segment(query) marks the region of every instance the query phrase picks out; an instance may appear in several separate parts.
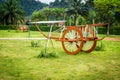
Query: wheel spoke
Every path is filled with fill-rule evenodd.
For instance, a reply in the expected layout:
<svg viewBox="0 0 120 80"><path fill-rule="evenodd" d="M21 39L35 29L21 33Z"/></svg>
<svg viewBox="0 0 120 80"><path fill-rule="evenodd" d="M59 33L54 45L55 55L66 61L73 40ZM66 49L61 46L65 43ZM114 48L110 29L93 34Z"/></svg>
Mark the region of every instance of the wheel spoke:
<svg viewBox="0 0 120 80"><path fill-rule="evenodd" d="M85 41L82 49L84 52L88 52L88 53L92 51L93 51L96 46L96 41L94 40L90 41ZM85 32L84 28L82 31L82 33L85 33L83 34L85 38L94 37L94 32L92 28L87 27Z"/></svg>
<svg viewBox="0 0 120 80"><path fill-rule="evenodd" d="M74 40L80 39L81 37L83 37L82 34L77 28L71 28L66 30L63 35L62 38L70 41L62 41L62 45L64 50L66 51L68 54L76 54L81 51L83 45L83 41L74 41ZM73 40L73 41L72 41Z"/></svg>

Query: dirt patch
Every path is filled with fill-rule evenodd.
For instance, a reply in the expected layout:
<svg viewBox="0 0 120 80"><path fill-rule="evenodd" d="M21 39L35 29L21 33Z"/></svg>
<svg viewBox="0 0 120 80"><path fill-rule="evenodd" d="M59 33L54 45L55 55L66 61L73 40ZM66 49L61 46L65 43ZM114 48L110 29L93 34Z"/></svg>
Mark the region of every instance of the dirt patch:
<svg viewBox="0 0 120 80"><path fill-rule="evenodd" d="M107 37L105 38L104 39L104 40L115 41L120 41L120 38L113 38Z"/></svg>

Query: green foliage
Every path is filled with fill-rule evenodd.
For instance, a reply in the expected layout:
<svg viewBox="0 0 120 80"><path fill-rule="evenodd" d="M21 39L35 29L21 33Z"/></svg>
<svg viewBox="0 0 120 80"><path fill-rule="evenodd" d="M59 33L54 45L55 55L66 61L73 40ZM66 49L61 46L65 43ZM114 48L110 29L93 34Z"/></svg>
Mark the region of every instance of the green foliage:
<svg viewBox="0 0 120 80"><path fill-rule="evenodd" d="M94 23L105 22L103 23L109 22L110 24L110 25L114 23L119 24L120 20L119 18L120 16L120 9L119 4L120 6L120 1L118 0L56 0L49 5L39 2L41 1L35 0L18 0L21 4L23 9L26 11L26 16L31 15L32 21L36 21L57 20L66 20L66 24L69 25L77 25L89 23ZM2 20L0 20L2 23L6 22L6 20ZM3 1L8 1L6 0L1 0L0 4ZM7 20L7 21L12 22L9 20ZM15 3L17 2L16 0ZM32 12L32 16L31 14ZM2 19L1 17L0 19Z"/></svg>
<svg viewBox="0 0 120 80"><path fill-rule="evenodd" d="M78 25L77 18L78 20L79 15L83 16L87 16L87 12L88 12L87 8L85 8L85 6L82 2L82 0L72 0L71 6L72 7L67 10L67 15L69 15L68 18L71 14L73 17L74 25Z"/></svg>
<svg viewBox="0 0 120 80"><path fill-rule="evenodd" d="M94 8L94 0L85 0L85 5L88 9L89 7L89 10L93 10Z"/></svg>
<svg viewBox="0 0 120 80"><path fill-rule="evenodd" d="M42 31L49 32L50 30L50 25L40 25L39 27ZM30 26L30 30L33 31L38 31L38 29L34 26ZM53 31L58 29L59 28L56 24L53 28Z"/></svg>
<svg viewBox="0 0 120 80"><path fill-rule="evenodd" d="M0 21L1 22L4 24L10 25L11 24L16 24L22 22L24 19L25 14L23 9L22 9L20 4L19 1L20 0L6 0L8 1L4 1L4 2L0 7L0 18L1 16Z"/></svg>
<svg viewBox="0 0 120 80"><path fill-rule="evenodd" d="M38 46L39 42L31 41L31 47L35 47L34 48L39 46L39 44Z"/></svg>
<svg viewBox="0 0 120 80"><path fill-rule="evenodd" d="M85 17L83 18L87 19L87 23L91 23L106 22L110 22L108 23L112 24L116 22L117 22L117 25L120 21L119 17L120 13L120 9L119 4L120 6L120 1L118 0L84 0L85 4L84 2L83 4L81 0L55 0L55 2L51 3L50 6L53 7L63 7L67 8L68 14L66 16L65 20L66 20L68 25L72 25L74 24L75 26L75 23L78 24L76 23L81 24L78 21L80 20L78 19L77 20L75 16L77 16L77 18L79 18L79 15L76 13L78 13L83 16ZM64 6L63 3L64 5L66 1L67 3L67 7ZM83 14L86 12L84 11L86 7L87 9L87 10L86 14ZM87 15L90 15L88 16L84 16ZM60 6L61 5L63 6ZM82 13L79 13L80 12ZM89 11L89 14L88 13ZM73 15L70 15L71 14Z"/></svg>
<svg viewBox="0 0 120 80"><path fill-rule="evenodd" d="M89 13L88 17L89 17L88 21L90 22L88 23L93 23L94 24L97 16L96 12L94 10L90 10Z"/></svg>
<svg viewBox="0 0 120 80"><path fill-rule="evenodd" d="M32 20L35 21L45 21L46 19L46 18L45 14L41 11L34 11L31 16Z"/></svg>
<svg viewBox="0 0 120 80"><path fill-rule="evenodd" d="M16 25L0 25L0 30L14 30L18 27Z"/></svg>
<svg viewBox="0 0 120 80"><path fill-rule="evenodd" d="M67 3L72 7L68 8L54 8L58 6L53 5L56 6L51 8L46 7L40 11L37 11L33 12L32 16L32 20L37 20L35 21L40 20L62 20L60 19L64 20L63 19L67 21L69 26L69 24L72 25L77 25L77 22L79 25L78 21L79 23L79 18L77 17L82 16L86 16L87 14L87 9L86 9L84 4L83 4L81 0L78 0L77 2L73 0L67 1L68 0L63 0L59 1L57 0L53 3L50 4L57 4L57 2L60 3L61 6L63 2L63 5L65 1ZM74 22L71 22L72 21Z"/></svg>
<svg viewBox="0 0 120 80"><path fill-rule="evenodd" d="M45 7L49 5L39 2L41 1L33 0L19 0L21 5L22 5L22 7L25 11L26 12L26 16L32 15L31 14L33 11L43 9L41 8ZM6 0L0 0L0 4L1 4ZM16 1L17 0L15 0L15 1Z"/></svg>
<svg viewBox="0 0 120 80"><path fill-rule="evenodd" d="M109 30L110 31L110 35L120 35L120 28L118 27L113 27L111 26ZM101 34L106 34L107 32L107 28L101 27L99 28L98 29L98 33Z"/></svg>
<svg viewBox="0 0 120 80"><path fill-rule="evenodd" d="M55 7L60 8L66 8L70 7L70 5L72 1L73 0L55 0L55 1L50 3L50 7L55 8Z"/></svg>
<svg viewBox="0 0 120 80"><path fill-rule="evenodd" d="M120 1L118 0L94 0L95 8L96 11L98 15L98 21L101 22L115 22L115 18L114 20L115 16L115 14L116 16L120 11L119 7L120 3ZM117 20L117 19L116 18L116 20ZM116 14L116 13L117 13L117 14Z"/></svg>
<svg viewBox="0 0 120 80"><path fill-rule="evenodd" d="M101 41L97 41L97 45L96 46L95 51L104 51L105 50L105 46L103 42Z"/></svg>
<svg viewBox="0 0 120 80"><path fill-rule="evenodd" d="M0 30L8 30L9 28L9 26L7 25L0 25Z"/></svg>
<svg viewBox="0 0 120 80"><path fill-rule="evenodd" d="M38 21L51 20L59 20L64 19L65 14L65 10L62 8L50 8L46 7L44 8L40 11L34 11L32 14L32 20L34 21Z"/></svg>
<svg viewBox="0 0 120 80"><path fill-rule="evenodd" d="M38 58L58 58L58 54L55 52L50 52L49 54L48 50L49 51L48 49L45 53L45 50L42 50L38 56Z"/></svg>
<svg viewBox="0 0 120 80"><path fill-rule="evenodd" d="M110 29L110 34L119 35L120 35L120 27L114 27Z"/></svg>

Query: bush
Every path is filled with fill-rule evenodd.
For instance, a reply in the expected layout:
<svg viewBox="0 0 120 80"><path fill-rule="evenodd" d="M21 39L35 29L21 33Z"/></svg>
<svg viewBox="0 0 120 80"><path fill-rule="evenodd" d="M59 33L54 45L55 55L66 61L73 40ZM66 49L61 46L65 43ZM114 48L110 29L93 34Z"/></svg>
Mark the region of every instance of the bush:
<svg viewBox="0 0 120 80"><path fill-rule="evenodd" d="M53 52L48 53L46 52L44 51L46 50L42 50L38 56L38 58L57 58L58 57L57 53Z"/></svg>
<svg viewBox="0 0 120 80"><path fill-rule="evenodd" d="M111 35L120 35L120 27L110 27L109 32ZM101 34L107 34L107 28L105 27L99 27L98 29L98 33Z"/></svg>
<svg viewBox="0 0 120 80"><path fill-rule="evenodd" d="M40 47L38 46L39 42L37 42L31 41L31 47Z"/></svg>
<svg viewBox="0 0 120 80"><path fill-rule="evenodd" d="M120 27L116 26L114 27L110 27L110 34L113 35L120 35ZM12 25L0 25L0 30L14 30L15 28L14 29ZM50 28L50 25L40 25L39 28L43 31L49 32ZM99 27L98 29L98 33L101 34L107 34L107 27ZM31 25L29 27L31 31L38 31L38 30L35 26ZM54 28L53 26L53 30L56 30L60 27L55 27L57 26L56 24Z"/></svg>
<svg viewBox="0 0 120 80"><path fill-rule="evenodd" d="M119 35L120 35L120 27L112 27L110 30L110 34Z"/></svg>
<svg viewBox="0 0 120 80"><path fill-rule="evenodd" d="M15 30L15 26L14 28L13 25L0 25L0 30ZM50 30L50 25L42 25L38 27L43 31L49 32ZM38 31L38 30L35 26L31 25L29 25L30 30L33 31ZM53 31L54 30L58 29L58 27L53 27ZM19 27L18 26L18 28L19 28Z"/></svg>
<svg viewBox="0 0 120 80"><path fill-rule="evenodd" d="M95 51L104 51L105 46L102 41L98 41L96 46Z"/></svg>
<svg viewBox="0 0 120 80"><path fill-rule="evenodd" d="M50 30L50 25L46 26L48 25L43 25L38 27L43 31L49 32ZM31 25L33 26L29 26L29 27L31 31L38 31L38 30L35 26ZM55 30L59 28L55 26L54 28L53 26L53 30Z"/></svg>
<svg viewBox="0 0 120 80"><path fill-rule="evenodd" d="M5 25L0 25L0 30L7 30L11 29L11 26Z"/></svg>
<svg viewBox="0 0 120 80"><path fill-rule="evenodd" d="M0 30L15 30L16 29L16 25L0 25Z"/></svg>

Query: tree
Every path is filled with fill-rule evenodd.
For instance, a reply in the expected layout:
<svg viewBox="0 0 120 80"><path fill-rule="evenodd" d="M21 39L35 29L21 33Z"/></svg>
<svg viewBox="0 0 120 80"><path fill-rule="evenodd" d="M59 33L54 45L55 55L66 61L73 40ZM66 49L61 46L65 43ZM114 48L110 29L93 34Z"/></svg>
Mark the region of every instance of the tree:
<svg viewBox="0 0 120 80"><path fill-rule="evenodd" d="M89 7L89 10L93 10L94 8L94 0L83 0L85 1L85 5L88 9Z"/></svg>
<svg viewBox="0 0 120 80"><path fill-rule="evenodd" d="M53 15L51 16L54 16L56 20L65 19L65 12L64 8L52 8Z"/></svg>
<svg viewBox="0 0 120 80"><path fill-rule="evenodd" d="M65 19L65 12L64 8L49 8L47 7L39 11L34 11L32 14L32 19L35 20L56 20Z"/></svg>
<svg viewBox="0 0 120 80"><path fill-rule="evenodd" d="M44 7L46 8L42 8L44 9L42 10L46 16L47 20L50 20L50 17L52 13L52 10L48 7Z"/></svg>
<svg viewBox="0 0 120 80"><path fill-rule="evenodd" d="M71 0L55 0L55 1L50 3L50 7L55 8L55 7L58 8L66 8L67 7L68 8L69 7L71 2L73 1Z"/></svg>
<svg viewBox="0 0 120 80"><path fill-rule="evenodd" d="M94 4L95 4L95 9L98 14L98 17L99 17L100 22L109 22L109 23L112 23L113 18L115 18L115 16L114 17L115 13L120 12L120 9L118 10L119 7L118 6L120 5L120 1L119 0L94 0ZM117 10L118 10L118 11Z"/></svg>
<svg viewBox="0 0 120 80"><path fill-rule="evenodd" d="M90 22L92 22L94 25L96 17L96 12L94 10L90 10L89 13L89 17L88 15Z"/></svg>
<svg viewBox="0 0 120 80"><path fill-rule="evenodd" d="M32 20L35 21L41 21L46 20L46 17L43 11L34 11L31 16L32 16Z"/></svg>
<svg viewBox="0 0 120 80"><path fill-rule="evenodd" d="M74 25L77 25L77 19L79 15L85 16L86 14L87 16L87 10L82 2L82 0L73 0L72 5L71 3L71 8L68 9L67 14L70 14L74 16Z"/></svg>
<svg viewBox="0 0 120 80"><path fill-rule="evenodd" d="M7 25L11 25L10 24L14 25L18 23L18 21L22 22L24 19L25 13L23 9L21 7L18 0L8 0L4 2L0 7L0 13L1 21L0 22L2 22Z"/></svg>
<svg viewBox="0 0 120 80"><path fill-rule="evenodd" d="M98 16L97 14L99 22L107 22L111 24L115 22L115 13L120 13L119 4L120 6L120 1L118 0L94 0L95 8L95 9L98 14ZM109 28L108 26L107 34L109 35ZM118 11L117 12L117 10L118 10ZM119 16L118 15L118 17L119 17Z"/></svg>

